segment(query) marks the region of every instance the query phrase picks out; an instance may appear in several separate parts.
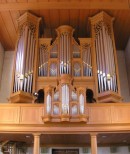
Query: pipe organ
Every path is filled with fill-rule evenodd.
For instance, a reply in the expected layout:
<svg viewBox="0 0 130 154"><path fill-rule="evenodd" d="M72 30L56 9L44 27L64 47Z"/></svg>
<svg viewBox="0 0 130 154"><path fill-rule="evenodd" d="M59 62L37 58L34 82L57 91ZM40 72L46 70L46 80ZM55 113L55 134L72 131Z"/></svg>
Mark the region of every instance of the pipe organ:
<svg viewBox="0 0 130 154"><path fill-rule="evenodd" d="M96 60L97 79L98 85L98 90L99 96L98 94L98 99L104 102L105 98L107 101L116 101L117 97L120 101L121 100L120 93L120 87L118 73L118 67L116 57L115 43L114 39L113 26L113 18L112 18L107 14L105 12L101 12L95 16L91 18L90 17L92 28L92 35L94 47L95 48Z"/></svg>
<svg viewBox="0 0 130 154"><path fill-rule="evenodd" d="M100 13L90 18L92 34L91 38L79 38L79 42L76 41L73 36L74 30L71 26L64 25L59 27L56 29L57 35L56 40L52 43L50 38L39 38L38 35L39 31L38 28L40 23L40 19L29 13L25 13L18 21L19 26L18 33L18 39L16 45L16 54L14 71L13 75L12 92L10 99L13 103L17 103L21 102L28 103L34 102L34 99L32 93L40 89L44 89L45 95L44 102L45 108L43 119L44 122L58 122L62 121L77 122L87 122L86 105L86 89L92 89L97 102L117 102L121 101L119 80L115 46L113 30L113 18L112 18L104 12L100 12Z"/></svg>
<svg viewBox="0 0 130 154"><path fill-rule="evenodd" d="M32 99L31 93L33 92L33 90L34 76L34 66L37 43L38 33L39 24L40 18L38 18L27 12L28 13L26 13L18 19L18 37L16 45L16 54L14 68L13 80L12 89L13 93L11 97L11 101L14 102L23 102L21 101L30 102ZM26 99L24 99L24 94L28 94L26 96ZM20 94L20 98L16 96Z"/></svg>

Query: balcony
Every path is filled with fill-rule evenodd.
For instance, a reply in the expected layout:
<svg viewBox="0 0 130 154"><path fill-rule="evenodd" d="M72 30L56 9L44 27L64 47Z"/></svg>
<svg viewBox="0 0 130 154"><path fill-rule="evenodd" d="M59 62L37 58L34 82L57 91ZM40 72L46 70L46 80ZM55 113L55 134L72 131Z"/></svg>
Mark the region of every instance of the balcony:
<svg viewBox="0 0 130 154"><path fill-rule="evenodd" d="M50 123L48 124L44 123L42 119L45 115L44 110L44 104L15 104L11 103L13 104L1 104L0 107L0 111L1 115L0 122L1 128L0 126L0 131L20 131L18 132L25 131L31 131L35 132L40 131L44 132L49 132L59 133L59 130L61 133L70 132L85 132L92 131L90 132L105 131L126 131L130 129L130 119L129 121L130 113L130 104L118 103L102 103L86 104L86 111L85 111L87 118L88 116L88 121L83 123L81 123L69 122L69 124L65 122ZM49 125L50 127L47 126Z"/></svg>

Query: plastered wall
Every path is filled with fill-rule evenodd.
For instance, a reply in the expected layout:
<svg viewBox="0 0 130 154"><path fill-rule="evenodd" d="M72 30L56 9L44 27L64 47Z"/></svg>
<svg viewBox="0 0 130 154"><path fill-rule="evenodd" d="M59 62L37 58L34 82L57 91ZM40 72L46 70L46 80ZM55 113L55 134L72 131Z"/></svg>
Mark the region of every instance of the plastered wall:
<svg viewBox="0 0 130 154"><path fill-rule="evenodd" d="M0 42L0 88L1 90L1 85L2 71L3 67L4 55L4 50Z"/></svg>
<svg viewBox="0 0 130 154"><path fill-rule="evenodd" d="M126 68L128 79L128 81L129 89L130 90L130 40L130 36L125 50L125 58L126 64ZM130 91L129 94L130 96Z"/></svg>
<svg viewBox="0 0 130 154"><path fill-rule="evenodd" d="M128 81L127 71L126 67L127 69L126 65L125 56L125 52L121 50L118 50L117 53L118 66L119 70L120 84L121 90L121 94L123 98L123 101L126 102L130 102L130 95ZM130 64L129 66L129 71L130 69Z"/></svg>
<svg viewBox="0 0 130 154"><path fill-rule="evenodd" d="M7 103L8 101L8 99L10 95L11 88L12 74L13 67L14 53L13 51L6 51L4 55L3 65L2 72L1 82L0 95L0 103Z"/></svg>
<svg viewBox="0 0 130 154"><path fill-rule="evenodd" d="M129 150L127 146L123 146L121 147L117 147L115 153L114 154L130 154ZM98 147L98 154L113 154L112 151L111 152L110 147ZM74 147L70 147L70 149L75 149L79 149L79 154L91 154L91 152L90 148L75 147L73 148ZM62 147L57 148L59 147L55 148L47 148L47 150L44 150L44 153L39 153L42 154L52 154L52 149L59 149ZM28 148L27 154L32 154L33 153L33 149L32 148ZM66 148L61 148L64 149L69 149L68 147L64 147Z"/></svg>

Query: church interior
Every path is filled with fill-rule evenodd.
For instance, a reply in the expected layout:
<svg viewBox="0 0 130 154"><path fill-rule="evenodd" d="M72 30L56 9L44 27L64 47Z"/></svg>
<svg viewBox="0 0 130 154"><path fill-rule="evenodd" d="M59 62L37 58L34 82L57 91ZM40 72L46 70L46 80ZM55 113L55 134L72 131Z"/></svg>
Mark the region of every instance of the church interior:
<svg viewBox="0 0 130 154"><path fill-rule="evenodd" d="M43 0L0 0L0 154L109 154L113 153L122 154L130 154L130 68L130 0Z"/></svg>

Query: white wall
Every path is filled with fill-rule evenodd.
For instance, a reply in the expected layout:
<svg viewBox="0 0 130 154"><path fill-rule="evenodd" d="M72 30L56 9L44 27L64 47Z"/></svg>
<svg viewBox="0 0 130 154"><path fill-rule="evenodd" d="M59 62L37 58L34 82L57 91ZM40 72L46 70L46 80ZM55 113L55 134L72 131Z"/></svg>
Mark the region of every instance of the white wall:
<svg viewBox="0 0 130 154"><path fill-rule="evenodd" d="M120 80L121 94L123 98L123 101L126 102L130 102L130 95L128 83L128 80L126 68L125 56L125 52L121 50L118 50L117 53L117 59L118 63L119 75Z"/></svg>
<svg viewBox="0 0 130 154"><path fill-rule="evenodd" d="M130 153L127 146L125 147L126 146L122 147L118 147L116 148L117 150L114 154L130 154ZM110 147L102 147L98 148L98 154L113 154L110 150Z"/></svg>
<svg viewBox="0 0 130 154"><path fill-rule="evenodd" d="M3 67L4 55L4 50L0 42L0 88L1 90L1 85L2 71Z"/></svg>
<svg viewBox="0 0 130 154"><path fill-rule="evenodd" d="M0 94L0 103L7 103L8 101L8 99L10 96L11 87L12 77L13 64L14 58L14 52L12 51L6 51L4 55L3 69L1 70L3 70L2 73L1 85Z"/></svg>
<svg viewBox="0 0 130 154"><path fill-rule="evenodd" d="M79 149L79 154L91 154L91 152L90 147L88 151L89 152L84 153L86 152L82 149L85 149L81 147L73 147L75 148L71 147L67 148L69 147L64 148L66 147L63 148L59 147L60 148L56 147L58 148L48 148L47 153L39 153L42 154L52 154L52 149ZM114 154L130 154L130 153L127 146L121 146L123 147L118 147L116 148L117 150ZM96 153L101 154L113 154L110 150L110 147L98 147L98 152ZM33 154L33 148L31 147L29 147L26 154ZM0 149L0 154L3 154L1 151Z"/></svg>
<svg viewBox="0 0 130 154"><path fill-rule="evenodd" d="M130 90L130 36L125 50L125 54L126 66L127 73L128 77L129 87ZM129 94L130 96L130 93Z"/></svg>
<svg viewBox="0 0 130 154"><path fill-rule="evenodd" d="M60 148L56 147L58 148L48 148L47 152L41 153L39 154L52 154L52 149L79 149L79 154L84 154L91 154L91 151L89 147L88 150L89 148L88 153L86 150L86 153L85 152L84 148L80 147L68 147L70 148L66 147L62 147L64 148L58 147ZM118 147L116 148L117 152L116 150L115 154L130 154L130 153L127 146L123 146L122 147ZM98 154L113 154L110 149L110 147L98 147ZM33 152L33 148L28 148L27 154L32 154Z"/></svg>

